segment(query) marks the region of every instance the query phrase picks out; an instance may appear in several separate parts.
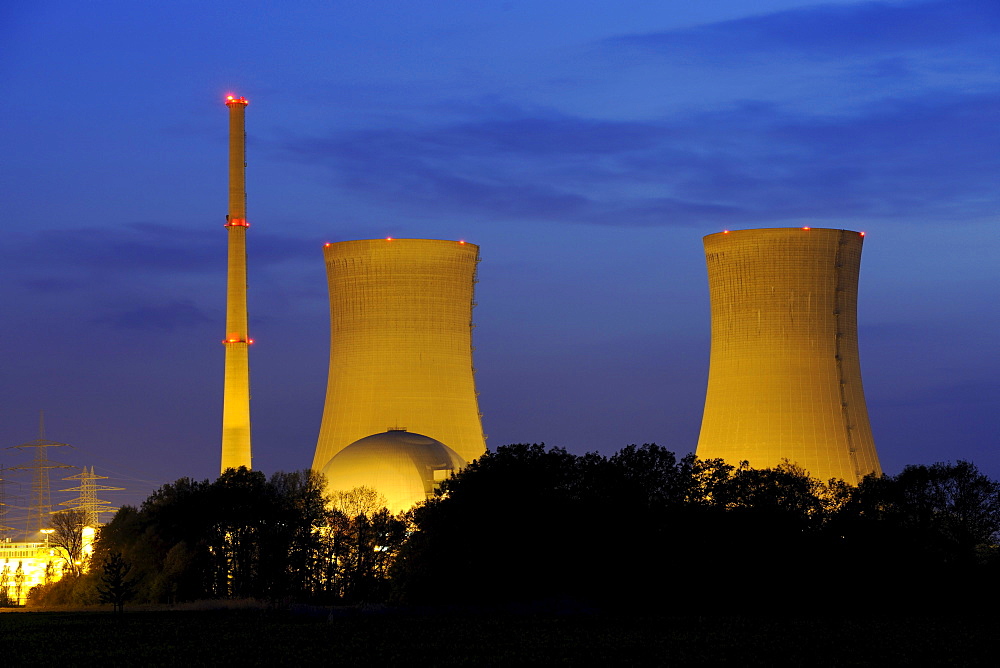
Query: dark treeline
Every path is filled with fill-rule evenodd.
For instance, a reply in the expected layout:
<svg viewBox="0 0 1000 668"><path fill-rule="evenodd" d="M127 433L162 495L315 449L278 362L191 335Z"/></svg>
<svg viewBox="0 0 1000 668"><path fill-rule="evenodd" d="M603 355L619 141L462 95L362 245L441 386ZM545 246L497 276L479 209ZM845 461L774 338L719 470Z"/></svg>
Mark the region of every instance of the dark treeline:
<svg viewBox="0 0 1000 668"><path fill-rule="evenodd" d="M324 480L312 471L280 472L267 479L261 471L228 470L215 482L181 479L156 491L137 509L125 505L99 533L88 575L66 578L33 592L32 601L43 605L111 602L113 585L125 585L128 599L137 602L173 603L208 598L251 598L278 601L351 602L388 598L388 566L408 533L405 518L394 517L374 504L371 492L361 489L324 499ZM109 582L108 564L127 564L128 574L117 583Z"/></svg>
<svg viewBox="0 0 1000 668"><path fill-rule="evenodd" d="M580 456L536 445L511 445L481 459L444 485L448 493L413 512L417 531L403 547L395 572L397 593L409 600L513 601L546 598L683 611L747 613L763 609L797 611L902 606L910 609L980 598L996 590L1000 574L997 541L1000 524L1000 485L982 475L969 462L908 467L896 477L867 478L858 486L813 480L791 464L759 471L689 456L681 458L656 445L629 446L608 459L594 453Z"/></svg>
<svg viewBox="0 0 1000 668"><path fill-rule="evenodd" d="M391 517L363 488L324 499L322 479L310 472L278 473L268 479L261 473L232 469L214 482L183 479L159 489L137 509L124 507L101 532L90 573L47 586L32 597L38 603L97 602L109 586L101 564L127 563L133 601L172 602L205 598L253 598L321 603L380 602L423 604L494 604L544 601L561 605L624 606L674 613L752 613L763 610L802 612L896 609L938 611L988 600L1000 590L1000 486L966 462L907 467L898 476L868 477L857 486L811 479L791 463L763 471L675 454L656 445L628 446L609 458L598 454L575 455L558 448L519 444L488 453L442 485L441 495L401 517Z"/></svg>

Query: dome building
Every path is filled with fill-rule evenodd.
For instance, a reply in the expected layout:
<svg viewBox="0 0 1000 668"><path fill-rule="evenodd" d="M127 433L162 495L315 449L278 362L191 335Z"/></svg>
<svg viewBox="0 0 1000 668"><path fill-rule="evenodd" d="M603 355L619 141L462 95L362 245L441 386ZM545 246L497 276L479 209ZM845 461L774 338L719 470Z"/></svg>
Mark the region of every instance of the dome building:
<svg viewBox="0 0 1000 668"><path fill-rule="evenodd" d="M399 429L394 429L362 438L347 446L331 459L322 470L327 479L327 489L346 491L362 486L373 488L385 497L387 507L393 513L403 512L433 496L435 487L452 474L465 466L466 462L453 450L439 441L423 435Z"/></svg>

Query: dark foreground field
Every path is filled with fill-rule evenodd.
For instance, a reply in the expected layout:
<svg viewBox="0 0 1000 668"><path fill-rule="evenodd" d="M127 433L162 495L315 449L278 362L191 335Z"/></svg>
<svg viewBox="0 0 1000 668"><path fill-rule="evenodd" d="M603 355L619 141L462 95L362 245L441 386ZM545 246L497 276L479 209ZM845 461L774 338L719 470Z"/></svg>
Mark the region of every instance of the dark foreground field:
<svg viewBox="0 0 1000 668"><path fill-rule="evenodd" d="M331 615L320 611L278 612L259 610L184 611L134 611L116 616L107 612L0 612L3 665L119 666L296 665L302 666L371 665L517 665L521 664L620 665L801 665L816 666L887 665L995 665L999 626L996 618L919 617L907 618L835 618L671 617L592 614L546 614L463 612L341 611Z"/></svg>

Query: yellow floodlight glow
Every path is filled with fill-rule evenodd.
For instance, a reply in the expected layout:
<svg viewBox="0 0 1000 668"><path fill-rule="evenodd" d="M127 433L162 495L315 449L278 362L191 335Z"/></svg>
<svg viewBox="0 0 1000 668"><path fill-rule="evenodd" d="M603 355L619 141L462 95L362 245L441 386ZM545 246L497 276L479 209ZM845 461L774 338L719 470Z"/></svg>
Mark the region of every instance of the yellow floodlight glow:
<svg viewBox="0 0 1000 668"><path fill-rule="evenodd" d="M227 269L225 358L220 471L241 466L252 467L248 341L246 236L248 229L246 205L246 144L245 117L246 99L230 94L225 101L229 111L229 170L228 209L226 229L228 238Z"/></svg>
<svg viewBox="0 0 1000 668"><path fill-rule="evenodd" d="M342 450L327 463L322 472L327 480L329 490L347 491L360 487L373 488L384 498L388 508L394 513L405 512L418 503L433 497L435 488L445 479L465 466L466 462L450 448L436 440L416 433L394 429L360 439Z"/></svg>
<svg viewBox="0 0 1000 668"><path fill-rule="evenodd" d="M441 240L391 238L337 242L324 247L331 308L331 348L327 396L312 468L320 471L343 449L361 439L399 426L444 444L466 463L485 453L485 442L479 413L472 360L472 323L473 293L479 250L475 244Z"/></svg>
<svg viewBox="0 0 1000 668"><path fill-rule="evenodd" d="M808 236L797 233L811 228L778 228L734 231L704 237L710 292L712 332L709 378L697 455L702 458L721 458L734 465L746 459L755 469L775 466L787 459L824 481L835 477L856 485L868 473L881 473L863 392L857 337L857 295L863 235L851 231L816 228Z"/></svg>

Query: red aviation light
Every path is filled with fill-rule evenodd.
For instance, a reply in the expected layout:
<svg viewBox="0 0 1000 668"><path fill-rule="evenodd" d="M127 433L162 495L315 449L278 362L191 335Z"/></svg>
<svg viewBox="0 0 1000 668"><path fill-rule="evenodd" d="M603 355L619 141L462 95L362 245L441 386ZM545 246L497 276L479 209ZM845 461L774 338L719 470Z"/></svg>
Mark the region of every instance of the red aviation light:
<svg viewBox="0 0 1000 668"><path fill-rule="evenodd" d="M865 232L859 232L859 235L860 237L864 237L865 236Z"/></svg>
<svg viewBox="0 0 1000 668"><path fill-rule="evenodd" d="M459 240L458 244L463 245L465 244L465 241L463 240Z"/></svg>
<svg viewBox="0 0 1000 668"><path fill-rule="evenodd" d="M802 228L803 230L807 231L811 229L810 227L806 226Z"/></svg>
<svg viewBox="0 0 1000 668"><path fill-rule="evenodd" d="M391 237L387 237L386 240L391 242L394 239Z"/></svg>
<svg viewBox="0 0 1000 668"><path fill-rule="evenodd" d="M254 339L248 339L247 342L248 345L250 345L254 344Z"/></svg>
<svg viewBox="0 0 1000 668"><path fill-rule="evenodd" d="M730 233L730 229L729 231L728 229L723 231L723 234L728 234Z"/></svg>
<svg viewBox="0 0 1000 668"><path fill-rule="evenodd" d="M227 95L225 103L227 105L234 105L239 104L244 106L248 105L248 100L243 97L236 97L232 95Z"/></svg>

